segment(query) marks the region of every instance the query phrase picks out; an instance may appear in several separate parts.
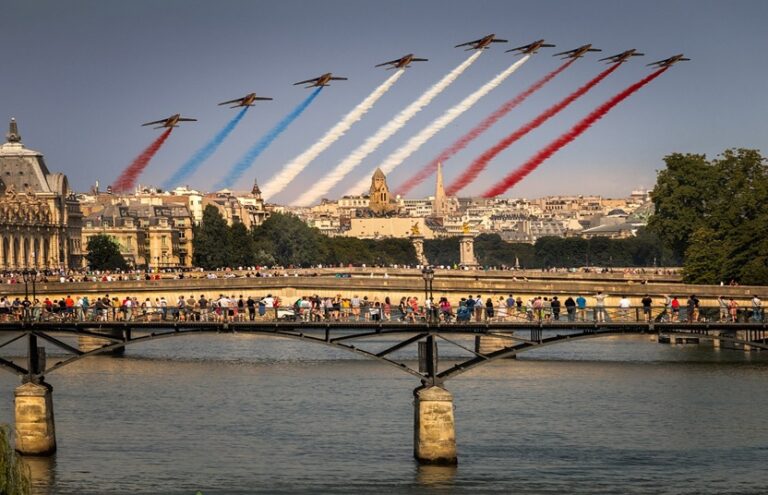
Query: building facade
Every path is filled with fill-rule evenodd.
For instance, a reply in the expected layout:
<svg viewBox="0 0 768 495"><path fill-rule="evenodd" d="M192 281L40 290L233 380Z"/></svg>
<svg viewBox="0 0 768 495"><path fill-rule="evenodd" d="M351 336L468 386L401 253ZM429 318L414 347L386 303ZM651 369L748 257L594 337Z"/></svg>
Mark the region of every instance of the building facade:
<svg viewBox="0 0 768 495"><path fill-rule="evenodd" d="M80 267L83 256L81 238L81 215L78 202L69 187L66 176L60 173L50 173L40 153L26 148L22 143L16 122L12 118L6 138L6 143L0 146L0 271L15 271L24 269L57 270Z"/></svg>

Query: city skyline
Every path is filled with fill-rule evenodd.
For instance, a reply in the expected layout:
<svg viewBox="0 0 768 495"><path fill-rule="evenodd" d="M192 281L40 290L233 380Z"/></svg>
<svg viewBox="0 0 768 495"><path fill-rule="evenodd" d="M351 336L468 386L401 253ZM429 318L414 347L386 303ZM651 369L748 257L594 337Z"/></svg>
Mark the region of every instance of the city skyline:
<svg viewBox="0 0 768 495"><path fill-rule="evenodd" d="M252 92L274 98L249 110L236 130L187 182L190 187L206 191L271 127L309 92L291 83L328 72L350 78L324 89L312 106L272 144L234 187L249 190L255 177L263 187L286 164L309 147L391 74L372 66L407 53L430 59L409 69L376 106L315 160L273 201L286 204L329 171L376 130L469 55L453 46L493 32L510 43L493 46L450 86L327 195L335 199L428 124L519 58L503 51L542 38L558 46L535 55L522 68L427 143L387 178L394 189L492 111L560 64L551 54L591 42L604 52L582 58L443 166L449 182L490 146L604 69L597 59L634 47L647 55L627 63L589 93L502 154L460 195L478 195L600 104L651 71L645 64L682 52L693 60L675 67L622 104L573 143L554 156L506 195L517 197L575 194L624 196L637 187L651 187L667 153L678 152L716 154L730 147L764 148L767 127L760 83L765 77L765 66L752 61L765 41L762 28L768 9L762 2L725 3L682 1L635 5L596 1L578 4L486 2L475 8L461 2L352 2L340 0L320 3L180 2L97 3L9 2L1 23L13 52L0 75L0 91L9 97L0 103L5 119L16 116L25 145L44 154L50 168L67 174L74 189L83 192L96 180L109 185L160 132L140 127L141 123L176 113L200 119L176 130L139 178L141 184L161 185L237 112L215 104ZM412 198L433 195L433 177L411 191Z"/></svg>

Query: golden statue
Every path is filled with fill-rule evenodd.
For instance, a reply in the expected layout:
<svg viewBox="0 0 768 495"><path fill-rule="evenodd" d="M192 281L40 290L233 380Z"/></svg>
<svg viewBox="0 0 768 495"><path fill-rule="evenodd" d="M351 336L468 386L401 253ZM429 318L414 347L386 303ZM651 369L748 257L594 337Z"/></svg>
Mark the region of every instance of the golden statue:
<svg viewBox="0 0 768 495"><path fill-rule="evenodd" d="M414 236L419 236L421 235L420 232L418 225L418 223L414 223L411 228L411 235Z"/></svg>
<svg viewBox="0 0 768 495"><path fill-rule="evenodd" d="M470 232L470 227L469 223L465 221L462 225L462 230L464 234L469 234Z"/></svg>

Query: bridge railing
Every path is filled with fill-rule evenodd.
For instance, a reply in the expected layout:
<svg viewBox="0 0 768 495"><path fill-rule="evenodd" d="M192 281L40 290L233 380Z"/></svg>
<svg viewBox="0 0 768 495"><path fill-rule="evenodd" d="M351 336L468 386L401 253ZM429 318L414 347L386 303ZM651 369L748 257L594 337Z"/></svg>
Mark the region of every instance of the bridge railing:
<svg viewBox="0 0 768 495"><path fill-rule="evenodd" d="M440 308L419 306L415 308L383 305L363 305L358 308L326 306L291 306L269 307L261 305L250 307L244 305L240 307L236 304L225 307L214 306L201 308L197 305L188 307L128 307L124 306L47 308L41 306L1 308L0 321L38 321L53 322L108 321L164 322L183 321L220 322L276 321L317 322L376 322L380 321L409 322L438 321L442 323L497 322L607 322L710 322L727 323L764 322L764 314L761 308L757 310L751 307L730 308L717 306L699 306L691 310L684 306L677 308L663 306L639 307L596 306L554 308L550 306L534 307L524 305L508 307L501 305L496 307L476 306L469 308L465 306Z"/></svg>

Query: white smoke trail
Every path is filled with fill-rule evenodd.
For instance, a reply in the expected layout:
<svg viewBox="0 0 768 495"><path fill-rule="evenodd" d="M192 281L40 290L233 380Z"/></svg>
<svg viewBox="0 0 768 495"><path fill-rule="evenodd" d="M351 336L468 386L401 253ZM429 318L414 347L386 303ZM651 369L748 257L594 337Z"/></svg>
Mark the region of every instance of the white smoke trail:
<svg viewBox="0 0 768 495"><path fill-rule="evenodd" d="M339 122L334 126L318 141L288 164L274 177L268 182L262 192L264 199L269 199L280 192L315 158L349 130L354 123L361 119L366 112L372 107L379 98L383 96L404 73L404 69L399 69L351 111Z"/></svg>
<svg viewBox="0 0 768 495"><path fill-rule="evenodd" d="M399 113L390 121L379 129L373 136L367 138L365 142L351 153L328 175L315 184L293 203L293 205L310 205L326 194L353 169L363 161L368 155L374 151L385 141L401 128L433 99L444 90L484 52L480 50L475 52L462 63L445 76Z"/></svg>
<svg viewBox="0 0 768 495"><path fill-rule="evenodd" d="M387 157L380 167L384 174L388 174L422 146L428 140L475 104L481 98L498 86L529 59L530 55L526 54L487 83L436 119L416 135L409 139L407 143ZM362 179L352 188L348 191L347 195L355 195L367 190L372 172Z"/></svg>

